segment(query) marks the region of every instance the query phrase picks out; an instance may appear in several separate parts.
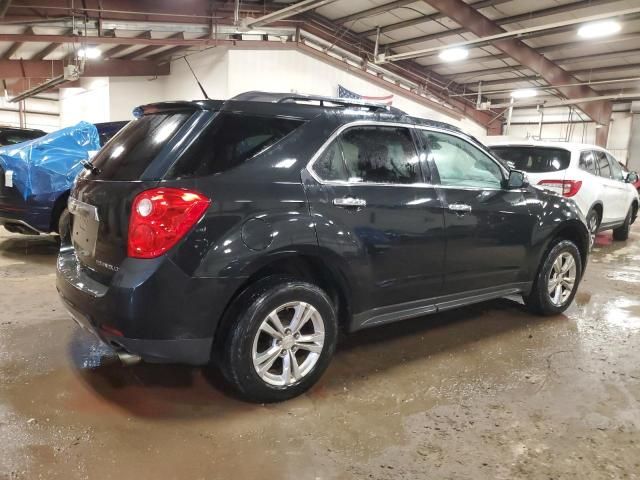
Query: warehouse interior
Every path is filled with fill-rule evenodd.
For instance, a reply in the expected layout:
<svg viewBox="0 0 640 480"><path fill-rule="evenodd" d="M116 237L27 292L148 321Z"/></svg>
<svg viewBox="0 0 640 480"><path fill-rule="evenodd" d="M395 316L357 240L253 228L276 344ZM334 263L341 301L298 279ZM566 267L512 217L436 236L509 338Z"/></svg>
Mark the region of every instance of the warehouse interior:
<svg viewBox="0 0 640 480"><path fill-rule="evenodd" d="M636 222L625 241L615 241L610 230L596 233L579 291L566 313L539 318L525 311L520 298L506 297L341 336L331 365L316 385L300 396L281 403L249 403L235 397L214 370L180 365L122 364L110 348L72 322L55 289L59 236L42 232L28 235L0 226L0 479L286 478L307 479L528 478L635 478L640 469L640 230ZM603 147L628 172L640 171L640 1L626 0L405 0L0 0L0 128L36 129L48 134L80 123L132 122L136 107L165 101L224 100L253 91L351 98L391 105L414 117L451 124L481 144L546 142Z"/></svg>

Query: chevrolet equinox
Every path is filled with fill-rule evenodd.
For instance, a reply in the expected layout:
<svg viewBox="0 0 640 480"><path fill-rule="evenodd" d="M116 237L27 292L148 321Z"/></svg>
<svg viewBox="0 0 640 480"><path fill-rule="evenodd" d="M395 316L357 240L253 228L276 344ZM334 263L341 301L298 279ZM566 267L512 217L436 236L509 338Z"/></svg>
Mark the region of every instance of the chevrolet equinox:
<svg viewBox="0 0 640 480"><path fill-rule="evenodd" d="M67 205L72 219L70 240L62 245L57 264L57 289L72 318L123 355L146 361L217 366L231 386L245 399L262 402L280 401L301 394L317 381L332 358L339 329L353 331L510 295L521 295L528 309L546 316L563 312L571 304L587 261L590 237L583 217L572 200L529 186L522 171L508 171L481 143L451 125L412 117L395 108L352 100L289 94L249 92L225 101L165 102L137 108L135 118L99 152L76 179Z"/></svg>

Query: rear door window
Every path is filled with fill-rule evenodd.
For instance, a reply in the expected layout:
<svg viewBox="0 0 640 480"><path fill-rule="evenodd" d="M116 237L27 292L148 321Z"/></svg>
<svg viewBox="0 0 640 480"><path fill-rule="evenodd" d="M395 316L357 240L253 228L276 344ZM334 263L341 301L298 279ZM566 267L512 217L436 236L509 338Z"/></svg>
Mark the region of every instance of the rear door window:
<svg viewBox="0 0 640 480"><path fill-rule="evenodd" d="M340 148L339 141L336 139L327 147L313 164L313 170L320 179L327 181L345 181L349 178L343 161L342 152Z"/></svg>
<svg viewBox="0 0 640 480"><path fill-rule="evenodd" d="M512 168L532 173L546 173L559 171L567 169L570 163L571 155L569 151L559 148L531 146L496 146L489 149Z"/></svg>
<svg viewBox="0 0 640 480"><path fill-rule="evenodd" d="M595 158L598 168L600 176L606 178L612 178L611 173L611 168L605 152L597 150L594 153Z"/></svg>
<svg viewBox="0 0 640 480"><path fill-rule="evenodd" d="M613 179L620 181L624 181L624 174L622 168L618 162L613 156L608 153L606 153L610 165L611 171L611 175Z"/></svg>
<svg viewBox="0 0 640 480"><path fill-rule="evenodd" d="M588 172L594 175L598 175L597 168L593 151L588 150L586 151L582 151L580 155L579 163L579 167L583 170Z"/></svg>
<svg viewBox="0 0 640 480"><path fill-rule="evenodd" d="M402 127L364 126L347 129L340 137L344 158L350 181L357 182L399 184L408 184L417 183L422 181L417 153L410 129Z"/></svg>
<svg viewBox="0 0 640 480"><path fill-rule="evenodd" d="M268 149L300 126L304 121L297 119L253 115L225 112L218 114L212 123L200 136L194 145L182 157L168 174L168 178L181 178L213 175L230 169L243 163Z"/></svg>
<svg viewBox="0 0 640 480"><path fill-rule="evenodd" d="M166 144L191 115L191 113L160 113L144 116L129 123L113 137L111 141L94 156L91 163L101 172L91 175L101 180L138 180L142 174Z"/></svg>

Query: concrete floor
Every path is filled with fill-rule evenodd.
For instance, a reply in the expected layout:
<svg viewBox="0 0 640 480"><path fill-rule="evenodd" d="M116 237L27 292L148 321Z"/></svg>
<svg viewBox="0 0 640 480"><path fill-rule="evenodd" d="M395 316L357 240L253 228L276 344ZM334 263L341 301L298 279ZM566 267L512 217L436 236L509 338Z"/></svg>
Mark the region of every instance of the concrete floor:
<svg viewBox="0 0 640 480"><path fill-rule="evenodd" d="M611 242L611 233L600 236L574 305L562 316L541 319L527 314L516 301L503 300L362 332L343 341L331 367L316 387L303 397L281 404L264 406L242 403L222 393L216 380L199 369L146 365L122 368L106 349L76 327L61 307L54 287L55 241L46 237L27 237L0 232L0 478L5 479L269 478L320 479L372 478L377 479L471 478L475 479L640 478L640 228L636 227L628 243Z"/></svg>

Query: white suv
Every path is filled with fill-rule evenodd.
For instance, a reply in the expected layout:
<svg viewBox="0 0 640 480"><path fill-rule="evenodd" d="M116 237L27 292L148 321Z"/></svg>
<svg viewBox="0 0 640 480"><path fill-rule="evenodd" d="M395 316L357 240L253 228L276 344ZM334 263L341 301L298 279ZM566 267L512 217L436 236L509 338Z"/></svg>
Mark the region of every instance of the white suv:
<svg viewBox="0 0 640 480"><path fill-rule="evenodd" d="M518 141L490 145L491 151L511 168L526 172L530 183L556 192L560 195L572 198L586 217L588 226L594 236L599 231L613 229L613 235L616 240L624 240L628 238L630 225L634 222L638 212L639 198L633 183L639 178L635 172L625 174L616 159L608 152L601 147L585 144L558 142Z"/></svg>

